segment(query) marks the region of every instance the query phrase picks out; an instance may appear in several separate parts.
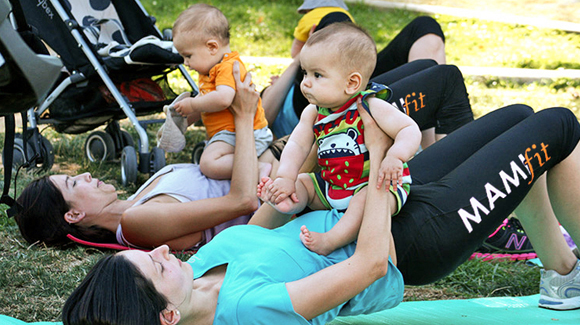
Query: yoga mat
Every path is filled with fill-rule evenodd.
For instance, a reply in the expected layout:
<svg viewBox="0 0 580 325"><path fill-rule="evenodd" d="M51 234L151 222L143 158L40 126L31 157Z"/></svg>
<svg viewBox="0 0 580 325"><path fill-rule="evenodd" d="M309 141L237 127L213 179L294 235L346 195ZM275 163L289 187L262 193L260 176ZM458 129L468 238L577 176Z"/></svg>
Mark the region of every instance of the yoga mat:
<svg viewBox="0 0 580 325"><path fill-rule="evenodd" d="M537 306L539 296L482 298L462 300L448 300L404 302L395 308L373 314L348 317L339 317L327 325L431 325L471 325L509 324L544 325L549 324L562 325L580 324L580 309L568 311L556 311L544 309ZM57 325L62 323L41 322L35 323L28 323L0 314L0 325Z"/></svg>
<svg viewBox="0 0 580 325"><path fill-rule="evenodd" d="M338 318L327 325L378 325L382 324L395 325L451 325L455 324L462 325L515 324L524 324L528 325L535 324L541 325L552 324L557 325L580 324L580 309L568 311L554 311L538 307L539 295L519 297L500 297L459 300L448 300L404 302L395 308L368 315L363 315Z"/></svg>
<svg viewBox="0 0 580 325"><path fill-rule="evenodd" d="M0 315L0 325L28 325L32 324L37 325L62 325L62 322L37 322L29 323L4 315Z"/></svg>

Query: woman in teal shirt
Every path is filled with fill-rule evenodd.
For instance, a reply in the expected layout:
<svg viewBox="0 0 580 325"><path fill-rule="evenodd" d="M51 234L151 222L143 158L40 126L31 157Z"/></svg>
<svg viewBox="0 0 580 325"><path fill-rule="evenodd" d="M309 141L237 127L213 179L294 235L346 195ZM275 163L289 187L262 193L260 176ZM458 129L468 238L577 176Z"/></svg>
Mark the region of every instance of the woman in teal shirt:
<svg viewBox="0 0 580 325"><path fill-rule="evenodd" d="M372 140L366 144L370 151L371 171L364 216L357 245L348 245L327 256L321 256L311 252L302 245L298 236L300 226L305 223L320 231L331 228L340 218L340 214L330 210L324 219L318 216L306 217L275 230L266 229L255 225L235 226L217 236L185 264L169 253L167 245L147 253L133 249L108 257L99 262L67 301L63 310L63 324L105 323L110 324L228 324L270 324L274 323L297 324L324 324L337 316L376 311L396 306L403 298L403 280L394 260L394 247L390 233L390 218L384 218L384 212L396 207L395 197L387 190L377 188L378 165L387 150L387 137L375 128L370 131ZM239 129L238 140L244 141L252 136L251 128ZM252 113L236 115L236 119L251 120ZM367 114L365 122L370 126L373 121Z"/></svg>

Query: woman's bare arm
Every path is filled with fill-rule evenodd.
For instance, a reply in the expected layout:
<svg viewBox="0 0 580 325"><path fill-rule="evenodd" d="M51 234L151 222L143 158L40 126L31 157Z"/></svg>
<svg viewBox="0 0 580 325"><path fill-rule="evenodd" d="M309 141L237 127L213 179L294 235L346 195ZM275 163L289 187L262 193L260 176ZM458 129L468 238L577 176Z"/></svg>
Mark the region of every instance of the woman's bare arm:
<svg viewBox="0 0 580 325"><path fill-rule="evenodd" d="M234 199L244 199L251 198L251 202L254 206L254 212L257 208L259 203L256 197L256 186L258 183L258 160L255 145L253 123L259 99L259 94L255 89L255 85L251 83L251 74L248 72L242 83L240 76L239 63L235 61L233 70L234 78L236 82L236 95L230 109L234 117L236 132L236 144L234 152L234 165L232 175L231 186L229 195Z"/></svg>
<svg viewBox="0 0 580 325"><path fill-rule="evenodd" d="M288 283L286 285L295 311L307 319L311 319L347 301L359 293L378 279L384 276L388 270L388 259L390 254L394 254L391 232L391 219L389 215L389 209L395 204L395 199L386 189L376 189L376 179L380 163L386 151L387 136L379 130L374 121L359 104L359 113L363 118L363 122L365 126L366 144L370 152L370 174L363 219L359 233L357 245L355 252L351 257L344 261L324 269L303 279Z"/></svg>
<svg viewBox="0 0 580 325"><path fill-rule="evenodd" d="M259 96L251 82L250 73L242 83L240 79L239 65L234 63L234 77L236 81L237 92L231 107L236 127L236 144L234 154L234 165L229 193L222 197L212 198L183 203L165 203L155 202L131 208L126 211L122 219L123 233L127 240L138 245L153 247L215 226L238 217L255 211L259 204L256 194L256 186L258 182L258 165L253 132L253 121Z"/></svg>
<svg viewBox="0 0 580 325"><path fill-rule="evenodd" d="M305 43L304 41L301 41L295 38L292 43L291 48L291 57L294 58L300 54L302 48L304 47ZM313 26L313 30L315 27L317 26ZM310 35L312 32L311 30Z"/></svg>
<svg viewBox="0 0 580 325"><path fill-rule="evenodd" d="M293 62L289 65L279 78L270 86L263 91L262 98L262 103L269 125L272 125L276 118L287 96L290 89L294 82L295 77L300 68L299 57L296 57ZM295 91L300 91L299 89L295 89Z"/></svg>

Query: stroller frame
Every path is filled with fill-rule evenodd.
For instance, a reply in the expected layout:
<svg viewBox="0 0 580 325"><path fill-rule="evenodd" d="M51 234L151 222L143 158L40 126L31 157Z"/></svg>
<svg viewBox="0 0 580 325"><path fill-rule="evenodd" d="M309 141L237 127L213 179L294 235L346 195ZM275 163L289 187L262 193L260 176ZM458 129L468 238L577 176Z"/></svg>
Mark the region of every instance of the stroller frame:
<svg viewBox="0 0 580 325"><path fill-rule="evenodd" d="M5 123L5 134L3 155L4 173L4 183L0 203L5 204L10 207L6 212L9 218L19 212L20 206L9 193L12 172L13 152L15 136L15 114L26 110L30 105L34 105L44 98L58 77L59 71L62 66L60 59L32 51L29 44L25 41L29 31L25 29L19 31L15 30L9 18L13 10L12 5L8 0L0 0L0 117L4 117ZM14 20L23 24L23 16L17 7L14 11L20 13L14 16Z"/></svg>
<svg viewBox="0 0 580 325"><path fill-rule="evenodd" d="M89 137L85 146L87 157L92 161L111 159L113 155L121 149L121 176L123 185L136 182L137 171L152 174L165 165L165 152L156 146L149 152L148 137L145 129L148 124L161 122L164 120L151 120L147 121L139 120L131 103L124 97L108 74L102 60L88 41L78 22L69 13L58 0L43 0L42 5L47 13L54 15L50 10L49 3L63 22L65 22L72 36L114 99L123 113L129 120L139 136L138 147L139 162L137 165L137 155L131 136L125 131L120 130L117 120L119 116L113 113L111 118L103 117L104 122L109 121L105 132L95 131ZM47 118L41 119L42 115L55 100L59 96L67 89L72 86L81 84L90 80L80 71L71 71L70 75L60 82L39 106L30 108L27 112L26 120L30 123L29 127L22 126L26 130L23 142L27 143L26 136L31 137L32 148L20 152L27 160L31 159L30 154L38 156L39 161L36 165L46 169L52 165L53 157L41 157L45 154L52 155L52 148L46 139L43 139L38 130L38 124L51 124L57 122L53 119ZM176 67L192 89L194 94L199 92L197 86L183 65L179 63ZM152 19L138 0L133 0L139 7L145 16ZM161 40L163 36L152 20L152 26ZM96 158L91 151L96 149L98 153Z"/></svg>

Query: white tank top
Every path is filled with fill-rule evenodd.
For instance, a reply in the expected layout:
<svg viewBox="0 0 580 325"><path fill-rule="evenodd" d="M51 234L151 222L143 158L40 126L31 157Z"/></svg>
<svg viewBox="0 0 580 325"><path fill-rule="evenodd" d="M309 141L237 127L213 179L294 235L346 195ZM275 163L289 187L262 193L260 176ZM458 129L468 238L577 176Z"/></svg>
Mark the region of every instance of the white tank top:
<svg viewBox="0 0 580 325"><path fill-rule="evenodd" d="M166 166L157 172L132 195L127 200L132 200L140 194L150 183L159 178L157 185L141 198L132 205L137 206L143 204L157 195L168 195L182 202L187 202L204 199L224 196L229 192L230 186L230 180L215 180L208 178L200 172L198 164L175 164ZM204 231L203 239L191 248L195 249L210 241L215 235L226 228L234 225L245 224L249 221L251 215L246 215L226 222ZM116 237L119 244L138 248L138 246L132 244L125 239L122 233L122 228L120 223L116 233Z"/></svg>

